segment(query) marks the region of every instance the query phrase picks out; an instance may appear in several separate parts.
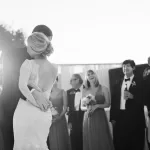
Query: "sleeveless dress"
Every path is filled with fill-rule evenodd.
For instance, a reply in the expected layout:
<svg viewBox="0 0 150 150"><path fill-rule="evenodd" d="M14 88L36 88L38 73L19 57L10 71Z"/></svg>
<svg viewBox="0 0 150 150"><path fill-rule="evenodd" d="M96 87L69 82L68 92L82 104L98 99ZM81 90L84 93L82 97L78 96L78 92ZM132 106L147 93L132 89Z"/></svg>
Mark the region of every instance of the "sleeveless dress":
<svg viewBox="0 0 150 150"><path fill-rule="evenodd" d="M88 111L86 111L84 115L83 126L83 150L114 150L114 148L112 138L110 132L109 126L108 124L108 120L106 116L105 111L103 108L97 108L93 113L89 115ZM103 94L102 87L101 85L96 93L95 97L96 101L98 104L102 104L105 102L105 98Z"/></svg>
<svg viewBox="0 0 150 150"><path fill-rule="evenodd" d="M38 70L39 66L33 61L35 60L26 60L23 64L20 70L20 78L19 83L20 81L22 86L24 85L24 87L19 87L21 91L27 99L27 101L24 100L20 98L16 109L14 113L13 119L14 139L14 149L12 150L48 150L47 143L47 138L49 133L49 129L51 125L52 120L52 116L50 108L47 112L44 112L40 110L40 109L31 104L28 100L35 101L31 93L27 87L27 85L33 85L38 86L39 77L38 76ZM49 89L43 93L46 98L49 98L51 90L51 88ZM27 81L27 76L29 76L29 78ZM22 76L24 72L25 76Z"/></svg>
<svg viewBox="0 0 150 150"><path fill-rule="evenodd" d="M52 123L52 125L51 125L49 134L48 143L49 146L48 146L50 150L71 150L71 147L69 135L68 131L66 118L65 115L62 118L56 122ZM57 95L56 97L52 97L51 100L52 103L54 107L56 107L57 110L59 114L62 112L63 108L63 94L64 90L61 90Z"/></svg>

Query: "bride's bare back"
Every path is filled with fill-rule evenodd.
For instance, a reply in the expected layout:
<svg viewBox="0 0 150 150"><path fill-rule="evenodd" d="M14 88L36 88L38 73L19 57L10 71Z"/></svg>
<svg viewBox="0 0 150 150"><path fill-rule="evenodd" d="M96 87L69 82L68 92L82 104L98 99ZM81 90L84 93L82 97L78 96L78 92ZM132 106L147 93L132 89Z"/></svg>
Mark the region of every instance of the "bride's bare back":
<svg viewBox="0 0 150 150"><path fill-rule="evenodd" d="M38 60L34 60L35 62L38 66L38 86L43 92L48 90L51 89L54 83L57 76L57 69L56 65L55 65L51 63L47 60L42 60L36 59Z"/></svg>

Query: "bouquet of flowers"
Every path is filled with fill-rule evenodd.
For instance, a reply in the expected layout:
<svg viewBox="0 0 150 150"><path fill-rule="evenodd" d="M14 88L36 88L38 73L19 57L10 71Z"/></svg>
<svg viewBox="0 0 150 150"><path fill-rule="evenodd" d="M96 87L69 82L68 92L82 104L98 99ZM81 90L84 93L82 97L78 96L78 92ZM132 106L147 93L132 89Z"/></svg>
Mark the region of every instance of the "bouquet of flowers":
<svg viewBox="0 0 150 150"><path fill-rule="evenodd" d="M85 107L92 105L95 105L96 104L96 100L95 100L93 95L89 94L87 96L82 99L82 105Z"/></svg>
<svg viewBox="0 0 150 150"><path fill-rule="evenodd" d="M97 104L97 103L93 95L90 94L88 95L82 99L82 105L81 109L84 110L86 110L88 112L88 116L89 118L92 114L92 106Z"/></svg>

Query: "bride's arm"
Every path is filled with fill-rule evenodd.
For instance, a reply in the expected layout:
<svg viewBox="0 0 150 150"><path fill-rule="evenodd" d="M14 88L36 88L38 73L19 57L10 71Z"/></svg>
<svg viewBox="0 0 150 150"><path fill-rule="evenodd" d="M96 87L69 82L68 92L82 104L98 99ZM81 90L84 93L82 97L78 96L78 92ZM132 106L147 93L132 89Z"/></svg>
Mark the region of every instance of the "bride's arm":
<svg viewBox="0 0 150 150"><path fill-rule="evenodd" d="M27 99L27 100L33 104L34 105L38 107L39 107L37 103L36 102L36 101L31 93L31 92L28 87L28 85L27 87L29 79L31 72L31 65L29 61L30 60L25 60L25 61L22 65L20 69L19 85L19 88L22 93Z"/></svg>

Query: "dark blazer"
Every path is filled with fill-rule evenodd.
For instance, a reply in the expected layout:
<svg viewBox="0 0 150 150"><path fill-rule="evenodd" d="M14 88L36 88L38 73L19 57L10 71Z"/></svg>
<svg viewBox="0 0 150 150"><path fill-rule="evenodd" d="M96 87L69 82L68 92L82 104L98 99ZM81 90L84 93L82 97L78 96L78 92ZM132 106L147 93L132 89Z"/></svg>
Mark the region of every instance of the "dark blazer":
<svg viewBox="0 0 150 150"><path fill-rule="evenodd" d="M74 107L75 97L75 93L76 93L74 89L70 89L67 91L68 103L68 108L69 108L67 113L68 115L68 123L71 123L72 125L72 130L70 132L70 136L72 148L72 150L82 150L83 148L83 141L82 136L83 138L82 131L83 122L84 110L83 112L79 106L79 111L76 111Z"/></svg>
<svg viewBox="0 0 150 150"><path fill-rule="evenodd" d="M150 66L148 67L143 71L146 72L147 72L145 76L143 76L143 98L146 106L147 106L149 112L150 110L150 73L148 73L148 70L150 70ZM150 114L149 115L150 117Z"/></svg>
<svg viewBox="0 0 150 150"><path fill-rule="evenodd" d="M132 95L133 93L134 98L133 99L129 99L126 101L125 108L125 115L126 117L124 119L129 125L132 131L133 127L135 129L139 127L145 127L144 109L144 102L142 96L142 84L134 75L134 77L131 84L129 88L129 91ZM117 122L120 118L120 111L121 93L121 89L123 81L123 79L119 80L118 80L113 89L113 91L111 99L110 119L110 121L115 120Z"/></svg>
<svg viewBox="0 0 150 150"><path fill-rule="evenodd" d="M75 97L75 90L72 88L67 91L68 103L68 113L67 111L68 117L68 123L73 123L75 119L74 116L75 118L76 112L74 107ZM78 116L79 118L77 119L81 120L81 123L83 118L83 113L85 112L81 111L81 109L79 106L79 111Z"/></svg>

